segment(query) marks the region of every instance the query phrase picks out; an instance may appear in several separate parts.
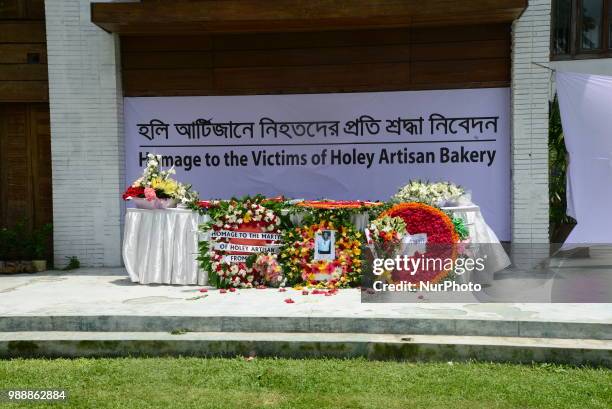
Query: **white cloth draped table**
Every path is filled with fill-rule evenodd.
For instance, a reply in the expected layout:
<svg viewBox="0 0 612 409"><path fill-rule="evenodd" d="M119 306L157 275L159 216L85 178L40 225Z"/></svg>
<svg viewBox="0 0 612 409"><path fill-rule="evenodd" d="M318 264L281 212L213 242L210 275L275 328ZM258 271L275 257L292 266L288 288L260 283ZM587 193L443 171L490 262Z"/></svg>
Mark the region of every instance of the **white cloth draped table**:
<svg viewBox="0 0 612 409"><path fill-rule="evenodd" d="M502 270L511 265L510 259L503 248L496 234L485 221L480 211L479 206L472 204L466 206L446 207L441 208L450 213L455 217L463 219L465 224L469 231L470 242L478 253L473 256L477 257L481 257L485 259L485 270L481 272L474 272L475 277L465 277L469 280L483 284L488 283L493 280L493 273Z"/></svg>
<svg viewBox="0 0 612 409"><path fill-rule="evenodd" d="M199 235L198 226L210 218L206 215L202 216L197 213L187 209L167 209L159 210L127 209L125 220L123 248L123 258L126 269L132 281L144 284L158 283L162 284L207 285L207 273L199 270L197 259Z"/></svg>
<svg viewBox="0 0 612 409"><path fill-rule="evenodd" d="M210 220L208 215L202 215L187 209L168 209L160 210L126 209L123 249L123 257L126 269L132 281L144 284L158 283L163 284L206 285L208 280L207 272L200 271L197 260L198 252L198 242L201 238L198 232L198 225ZM476 281L482 283L490 282L493 273L508 267L511 263L496 235L486 223L477 205L468 206L446 207L442 209L464 220L470 234L470 242L476 245L485 244L484 246L475 246L480 252L476 257L486 257L485 270ZM354 220L364 229L367 224L367 212Z"/></svg>

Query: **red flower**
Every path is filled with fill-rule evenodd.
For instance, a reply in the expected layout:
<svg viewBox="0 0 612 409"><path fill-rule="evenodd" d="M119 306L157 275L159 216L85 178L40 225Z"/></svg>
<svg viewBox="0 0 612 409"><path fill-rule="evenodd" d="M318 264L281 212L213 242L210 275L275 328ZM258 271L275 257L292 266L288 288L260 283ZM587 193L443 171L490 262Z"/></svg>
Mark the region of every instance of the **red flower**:
<svg viewBox="0 0 612 409"><path fill-rule="evenodd" d="M208 292L208 289L203 288L199 290L200 293L204 293Z"/></svg>
<svg viewBox="0 0 612 409"><path fill-rule="evenodd" d="M284 300L284 302L289 304L294 303L296 302L294 301L290 298L288 298Z"/></svg>
<svg viewBox="0 0 612 409"><path fill-rule="evenodd" d="M427 250L423 256L431 262L431 268L420 268L416 273L402 270L393 271L393 280L400 281L420 282L419 281L436 283L447 275L448 271L435 268L435 260L440 265L444 264L445 259L456 259L456 244L459 240L451 219L442 211L434 207L420 203L409 202L397 204L385 212L381 216L401 217L406 223L408 234L427 233ZM419 257L418 253L413 257Z"/></svg>
<svg viewBox="0 0 612 409"><path fill-rule="evenodd" d="M144 197L144 188L142 187L135 187L129 186L123 194L122 196L123 200L128 200L131 198L140 198Z"/></svg>

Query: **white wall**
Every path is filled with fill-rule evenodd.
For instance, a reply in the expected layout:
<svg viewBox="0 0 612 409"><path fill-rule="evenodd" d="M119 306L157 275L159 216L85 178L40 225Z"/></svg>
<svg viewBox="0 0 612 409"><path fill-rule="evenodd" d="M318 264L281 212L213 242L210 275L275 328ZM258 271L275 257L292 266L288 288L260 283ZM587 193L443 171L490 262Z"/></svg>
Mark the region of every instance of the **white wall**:
<svg viewBox="0 0 612 409"><path fill-rule="evenodd" d="M517 243L547 243L549 226L548 172L548 104L550 89L550 71L532 63L549 64L549 57L551 0L530 0L528 7L520 18L513 23L512 48L512 112L513 116L512 135L512 242Z"/></svg>
<svg viewBox="0 0 612 409"><path fill-rule="evenodd" d="M122 95L120 83L118 47L117 38L90 23L90 0L45 0L51 127L51 141L53 184L54 240L56 266L64 266L67 256L77 256L84 266L121 266L121 223L124 162L122 130Z"/></svg>

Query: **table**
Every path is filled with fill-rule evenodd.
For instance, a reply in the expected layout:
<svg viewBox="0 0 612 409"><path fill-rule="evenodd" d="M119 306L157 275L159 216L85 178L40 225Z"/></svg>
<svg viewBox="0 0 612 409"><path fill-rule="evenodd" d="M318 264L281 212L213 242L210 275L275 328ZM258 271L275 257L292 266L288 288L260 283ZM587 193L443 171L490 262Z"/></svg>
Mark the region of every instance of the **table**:
<svg viewBox="0 0 612 409"><path fill-rule="evenodd" d="M207 273L199 270L197 259L199 235L198 226L210 219L207 215L201 215L188 209L171 209L155 210L135 209L131 208L126 210L123 246L123 258L125 266L131 280L143 284L157 283L161 284L206 285L208 280Z"/></svg>
<svg viewBox="0 0 612 409"><path fill-rule="evenodd" d="M157 283L161 284L206 285L208 281L207 272L200 271L197 260L199 240L205 239L198 234L198 226L210 220L209 215L201 215L188 209L165 209L161 210L127 209L125 220L123 247L123 260L131 281L146 284ZM477 282L486 283L492 280L493 273L509 266L510 260L492 229L486 223L477 205L442 208L457 217L463 218L470 233L470 241L478 253L474 255L478 257L486 256L486 270L480 273ZM368 226L367 211L356 216L354 222L360 230ZM464 278L473 280L472 276ZM292 220L299 224L300 220Z"/></svg>

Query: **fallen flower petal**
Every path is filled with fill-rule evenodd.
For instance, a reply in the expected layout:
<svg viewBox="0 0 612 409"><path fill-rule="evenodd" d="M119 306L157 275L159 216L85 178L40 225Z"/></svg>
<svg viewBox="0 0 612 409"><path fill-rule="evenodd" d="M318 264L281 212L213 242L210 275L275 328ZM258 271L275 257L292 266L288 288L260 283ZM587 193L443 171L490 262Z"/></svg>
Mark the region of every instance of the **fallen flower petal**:
<svg viewBox="0 0 612 409"><path fill-rule="evenodd" d="M295 301L294 301L290 298L288 298L283 301L286 303L290 303L288 304L295 303Z"/></svg>

